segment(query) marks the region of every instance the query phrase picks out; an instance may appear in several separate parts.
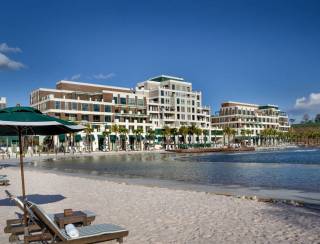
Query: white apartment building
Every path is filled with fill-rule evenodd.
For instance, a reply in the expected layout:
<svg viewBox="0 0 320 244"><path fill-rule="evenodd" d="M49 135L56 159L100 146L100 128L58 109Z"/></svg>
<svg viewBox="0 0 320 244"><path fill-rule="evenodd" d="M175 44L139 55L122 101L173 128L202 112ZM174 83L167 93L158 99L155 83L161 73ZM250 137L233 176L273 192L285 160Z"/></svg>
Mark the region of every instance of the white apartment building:
<svg viewBox="0 0 320 244"><path fill-rule="evenodd" d="M56 83L56 89L40 88L32 91L30 95L30 105L49 115L68 120L80 122L84 124L88 123L94 128L95 148L99 148L103 140L102 133L105 129L110 127L115 124L122 126L128 129L129 135L127 139L129 144L134 144L133 139L134 130L139 128L143 130L142 134L145 138L148 129L160 130L165 126L172 128L178 128L183 125L188 126L195 124L200 128L210 131L210 108L202 105L202 96L201 92L192 91L192 84L180 78L162 75L143 82L139 83L135 89L62 80Z"/></svg>
<svg viewBox="0 0 320 244"><path fill-rule="evenodd" d="M165 126L172 128L179 128L182 126L189 126L193 124L204 130L210 130L210 120L211 110L209 106L202 106L202 93L199 91L192 91L192 83L186 81L182 78L162 75L147 80L143 82L138 83L136 89L137 94L141 93L147 96L147 110L154 129L155 128L162 128Z"/></svg>
<svg viewBox="0 0 320 244"><path fill-rule="evenodd" d="M0 109L6 108L7 106L7 104L6 97L0 97Z"/></svg>
<svg viewBox="0 0 320 244"><path fill-rule="evenodd" d="M261 135L261 131L268 128L272 128L279 131L287 132L290 127L289 123L288 116L285 112L281 111L277 105L261 105L228 101L221 104L220 111L211 117L211 126L220 128L225 129L223 128L229 127L235 129L236 133L236 137L241 137L241 130L251 130L251 137L258 137Z"/></svg>

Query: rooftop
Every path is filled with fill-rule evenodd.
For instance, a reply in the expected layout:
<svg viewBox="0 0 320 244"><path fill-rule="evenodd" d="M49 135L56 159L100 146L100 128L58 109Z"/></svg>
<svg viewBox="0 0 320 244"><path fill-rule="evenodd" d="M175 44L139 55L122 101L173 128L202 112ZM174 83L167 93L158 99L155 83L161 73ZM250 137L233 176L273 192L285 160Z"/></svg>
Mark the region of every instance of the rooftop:
<svg viewBox="0 0 320 244"><path fill-rule="evenodd" d="M154 81L161 82L169 80L184 81L184 79L179 77L170 76L166 75L159 75L161 76L157 76L149 79L149 80Z"/></svg>

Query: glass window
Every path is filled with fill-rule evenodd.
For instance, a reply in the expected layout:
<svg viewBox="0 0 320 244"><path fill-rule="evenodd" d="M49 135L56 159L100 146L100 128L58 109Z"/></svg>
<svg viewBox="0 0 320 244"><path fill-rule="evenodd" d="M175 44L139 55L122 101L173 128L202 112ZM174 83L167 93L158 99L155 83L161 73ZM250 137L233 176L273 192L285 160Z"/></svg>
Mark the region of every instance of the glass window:
<svg viewBox="0 0 320 244"><path fill-rule="evenodd" d="M105 105L105 112L111 112L111 106L109 105Z"/></svg>
<svg viewBox="0 0 320 244"><path fill-rule="evenodd" d="M85 103L83 103L82 106L82 111L88 111L89 105Z"/></svg>
<svg viewBox="0 0 320 244"><path fill-rule="evenodd" d="M77 105L77 103L72 103L72 105L71 109L74 110L78 110Z"/></svg>
<svg viewBox="0 0 320 244"><path fill-rule="evenodd" d="M100 105L98 104L94 104L93 106L93 110L96 112L100 112Z"/></svg>
<svg viewBox="0 0 320 244"><path fill-rule="evenodd" d="M55 101L55 109L60 109L61 108L61 104L60 101Z"/></svg>
<svg viewBox="0 0 320 244"><path fill-rule="evenodd" d="M144 99L138 99L137 102L138 106L144 106Z"/></svg>
<svg viewBox="0 0 320 244"><path fill-rule="evenodd" d="M116 97L113 98L115 104L118 104L118 98Z"/></svg>
<svg viewBox="0 0 320 244"><path fill-rule="evenodd" d="M93 117L93 121L96 122L100 122L100 116L98 115L94 115Z"/></svg>
<svg viewBox="0 0 320 244"><path fill-rule="evenodd" d="M83 115L82 114L81 119L85 121L89 121L89 115Z"/></svg>
<svg viewBox="0 0 320 244"><path fill-rule="evenodd" d="M120 103L122 104L126 104L126 98L120 98Z"/></svg>
<svg viewBox="0 0 320 244"><path fill-rule="evenodd" d="M128 100L128 104L131 105L135 105L135 98L129 98Z"/></svg>
<svg viewBox="0 0 320 244"><path fill-rule="evenodd" d="M105 116L105 122L111 122L111 117L112 116L109 115Z"/></svg>

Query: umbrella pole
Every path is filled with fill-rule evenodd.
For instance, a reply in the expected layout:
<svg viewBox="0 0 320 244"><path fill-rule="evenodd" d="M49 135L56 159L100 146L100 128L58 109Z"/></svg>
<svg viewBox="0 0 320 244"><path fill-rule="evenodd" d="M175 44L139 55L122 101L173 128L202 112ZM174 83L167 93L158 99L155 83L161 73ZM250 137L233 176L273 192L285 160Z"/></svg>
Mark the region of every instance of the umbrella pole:
<svg viewBox="0 0 320 244"><path fill-rule="evenodd" d="M25 193L25 187L24 172L23 155L23 147L22 142L23 144L22 137L22 130L20 126L18 130L19 140L19 144L20 162L20 170L21 174L22 188L22 192L24 208L24 214L23 221L26 228L27 226L27 213L25 201L26 200Z"/></svg>

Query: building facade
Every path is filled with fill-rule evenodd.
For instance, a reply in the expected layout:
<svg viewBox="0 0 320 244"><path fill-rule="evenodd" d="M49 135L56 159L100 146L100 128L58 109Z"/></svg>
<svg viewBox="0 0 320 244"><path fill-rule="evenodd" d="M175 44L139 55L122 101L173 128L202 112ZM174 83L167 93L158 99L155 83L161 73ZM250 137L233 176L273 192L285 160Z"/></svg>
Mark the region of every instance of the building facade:
<svg viewBox="0 0 320 244"><path fill-rule="evenodd" d="M260 105L244 103L237 102L233 102L229 101L221 104L220 110L216 114L211 117L211 126L223 129L228 127L234 129L236 133L235 136L239 137L243 136L243 130L250 130L250 137L256 138L260 136L263 130L271 128L277 131L287 132L290 128L288 116L285 112L281 111L277 105Z"/></svg>
<svg viewBox="0 0 320 244"><path fill-rule="evenodd" d="M182 126L190 126L193 124L204 130L210 130L210 119L211 111L209 106L202 106L202 93L199 91L192 91L192 83L186 81L182 78L162 75L137 84L136 91L139 93L146 95L147 101L147 108L153 128L162 128L165 126L172 128L179 128Z"/></svg>
<svg viewBox="0 0 320 244"><path fill-rule="evenodd" d="M6 97L0 97L0 109L6 108L7 106L7 104Z"/></svg>
<svg viewBox="0 0 320 244"><path fill-rule="evenodd" d="M149 129L157 130L161 129L165 126L178 129L182 125L189 126L193 124L202 129L210 130L211 125L210 120L210 107L202 106L202 96L201 92L192 91L192 84L180 78L168 76L159 76L137 84L135 89L121 87L109 86L63 80L56 83L56 89L40 88L32 91L30 95L30 105L44 113L53 116L63 119L79 122L83 124L90 124L94 131L94 136L98 138L106 128L110 129L112 125L116 124L124 127L128 129L128 134L132 135L136 129L141 129L143 137ZM130 141L130 135L127 140Z"/></svg>

